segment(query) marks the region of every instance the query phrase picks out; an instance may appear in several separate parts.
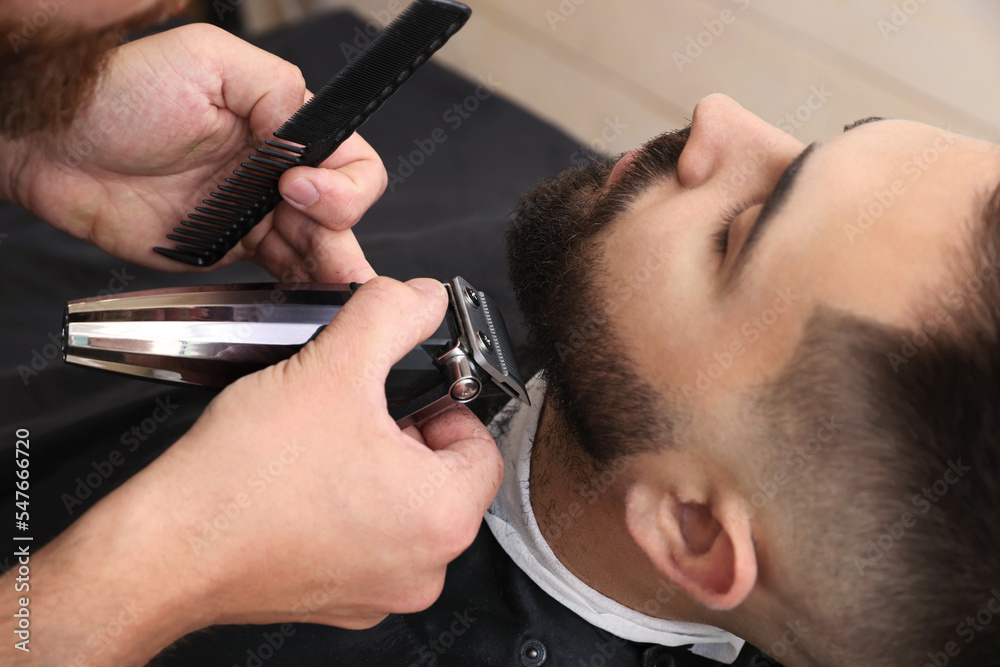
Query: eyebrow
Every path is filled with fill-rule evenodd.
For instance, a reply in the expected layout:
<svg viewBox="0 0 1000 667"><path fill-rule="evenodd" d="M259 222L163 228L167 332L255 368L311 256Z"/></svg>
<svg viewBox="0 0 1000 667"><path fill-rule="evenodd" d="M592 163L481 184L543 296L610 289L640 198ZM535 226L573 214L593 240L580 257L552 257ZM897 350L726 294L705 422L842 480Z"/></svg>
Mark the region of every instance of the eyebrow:
<svg viewBox="0 0 1000 667"><path fill-rule="evenodd" d="M854 121L845 125L843 129L845 133L860 126L870 123L886 120L886 117L876 116L869 116Z"/></svg>
<svg viewBox="0 0 1000 667"><path fill-rule="evenodd" d="M780 210L789 197L804 163L817 145L814 141L786 167L774 189L766 199L759 215L733 264L726 282L731 287L736 285L750 260L754 249L758 245L764 231ZM883 116L867 116L847 124L843 128L844 133L866 124L886 120Z"/></svg>
<svg viewBox="0 0 1000 667"><path fill-rule="evenodd" d="M802 167L818 145L814 142L799 154L785 169L771 193L766 199L759 215L741 247L729 273L727 283L732 286L737 284L742 273L753 255L753 251L759 244L763 234L785 203L793 190Z"/></svg>

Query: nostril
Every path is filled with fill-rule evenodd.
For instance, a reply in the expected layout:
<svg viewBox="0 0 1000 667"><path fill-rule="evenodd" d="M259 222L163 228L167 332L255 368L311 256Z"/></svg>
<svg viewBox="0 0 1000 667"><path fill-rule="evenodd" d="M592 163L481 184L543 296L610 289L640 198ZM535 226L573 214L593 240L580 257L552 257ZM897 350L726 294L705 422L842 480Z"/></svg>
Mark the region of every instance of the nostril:
<svg viewBox="0 0 1000 667"><path fill-rule="evenodd" d="M694 125L692 125L691 133L677 163L677 179L681 186L687 188L695 188L705 183L716 169L718 152L712 145L701 136L696 134Z"/></svg>
<svg viewBox="0 0 1000 667"><path fill-rule="evenodd" d="M798 142L744 108L730 97L722 94L712 94L700 100L694 108L689 140L678 164L678 178L681 185L688 188L697 187L718 176L724 177L718 184L725 190L740 189L753 181L772 160L781 159L789 145Z"/></svg>
<svg viewBox="0 0 1000 667"><path fill-rule="evenodd" d="M678 180L682 186L692 188L702 185L721 167L724 155L736 138L734 132L739 124L738 120L740 112L746 113L741 106L724 94L716 93L703 98L695 105L692 115L689 139L678 164Z"/></svg>

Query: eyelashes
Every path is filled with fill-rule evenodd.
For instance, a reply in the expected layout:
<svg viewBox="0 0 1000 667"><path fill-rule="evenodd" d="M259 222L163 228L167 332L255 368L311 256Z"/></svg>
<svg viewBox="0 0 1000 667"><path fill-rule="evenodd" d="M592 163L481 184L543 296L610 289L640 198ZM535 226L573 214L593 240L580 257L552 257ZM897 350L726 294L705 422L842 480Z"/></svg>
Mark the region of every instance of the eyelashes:
<svg viewBox="0 0 1000 667"><path fill-rule="evenodd" d="M718 228L712 235L712 240L715 251L724 258L728 251L730 230L734 221L738 215L753 205L744 201L739 203L731 205L724 215L723 219Z"/></svg>

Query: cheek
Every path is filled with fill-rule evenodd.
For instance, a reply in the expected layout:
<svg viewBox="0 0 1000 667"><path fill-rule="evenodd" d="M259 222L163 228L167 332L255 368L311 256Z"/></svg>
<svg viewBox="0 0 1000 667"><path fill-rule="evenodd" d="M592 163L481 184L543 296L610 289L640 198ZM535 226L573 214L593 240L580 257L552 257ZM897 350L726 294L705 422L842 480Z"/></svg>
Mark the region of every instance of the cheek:
<svg viewBox="0 0 1000 667"><path fill-rule="evenodd" d="M686 331L695 320L694 315L699 297L698 293L701 287L693 278L691 253L686 251L690 244L683 230L671 229L668 223L637 230L624 229L607 243L601 279L604 285L608 309L614 319L613 325L618 333L641 339L674 340L678 331Z"/></svg>
<svg viewBox="0 0 1000 667"><path fill-rule="evenodd" d="M647 380L665 392L683 391L689 399L708 398L758 380L784 359L789 340L796 334L805 298L786 275L769 276L766 283L755 284L723 298L718 292L713 262L721 261L710 251L704 219L683 213L690 210L709 210L694 199L681 196L646 218L638 217L619 227L606 244L602 278L611 327Z"/></svg>
<svg viewBox="0 0 1000 667"><path fill-rule="evenodd" d="M786 277L776 277L767 284L760 284L720 301L717 295L709 293L704 268L699 272L679 268L687 258L679 258L677 263L667 265L662 271L663 283L656 285L656 297L648 301L636 297L621 307L612 324L626 348L639 357L634 360L656 387L667 394L681 392L682 398L695 404L724 400L735 391L767 380L784 365L810 306L805 293Z"/></svg>

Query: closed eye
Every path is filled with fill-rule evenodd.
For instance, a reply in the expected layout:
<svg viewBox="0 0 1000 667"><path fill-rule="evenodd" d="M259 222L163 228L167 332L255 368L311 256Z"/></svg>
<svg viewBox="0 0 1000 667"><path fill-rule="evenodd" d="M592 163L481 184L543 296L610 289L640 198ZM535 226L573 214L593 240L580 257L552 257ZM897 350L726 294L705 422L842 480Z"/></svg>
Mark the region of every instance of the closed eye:
<svg viewBox="0 0 1000 667"><path fill-rule="evenodd" d="M724 258L728 252L730 231L733 223L738 216L753 205L745 202L731 205L725 214L718 229L714 233L712 238L715 251Z"/></svg>

